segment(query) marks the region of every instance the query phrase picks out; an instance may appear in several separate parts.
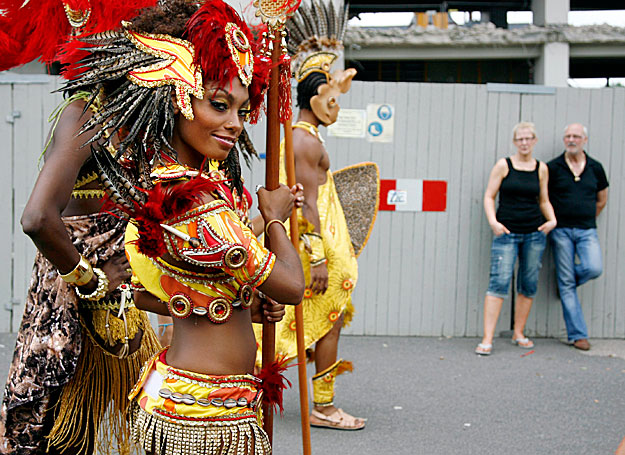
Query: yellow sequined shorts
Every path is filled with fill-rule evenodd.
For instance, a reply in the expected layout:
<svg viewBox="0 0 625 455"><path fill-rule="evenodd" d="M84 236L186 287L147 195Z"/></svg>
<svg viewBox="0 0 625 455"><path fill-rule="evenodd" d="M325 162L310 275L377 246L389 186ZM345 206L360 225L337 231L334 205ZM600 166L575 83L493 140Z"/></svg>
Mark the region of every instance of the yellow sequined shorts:
<svg viewBox="0 0 625 455"><path fill-rule="evenodd" d="M262 413L261 409L262 395L258 379L251 375L212 376L176 369L165 362L166 348L145 364L139 381L129 396L131 400L131 429L134 440L145 450L156 455L185 455L235 453L254 455L271 454L271 449L267 436L262 427Z"/></svg>

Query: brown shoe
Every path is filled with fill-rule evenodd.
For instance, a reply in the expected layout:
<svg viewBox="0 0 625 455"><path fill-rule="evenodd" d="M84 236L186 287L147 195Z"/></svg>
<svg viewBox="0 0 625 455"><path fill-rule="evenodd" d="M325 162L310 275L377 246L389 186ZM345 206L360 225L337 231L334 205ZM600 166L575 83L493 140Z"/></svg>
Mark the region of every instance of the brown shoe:
<svg viewBox="0 0 625 455"><path fill-rule="evenodd" d="M574 341L573 346L577 349L586 351L590 350L591 346L588 340L586 339L579 339Z"/></svg>

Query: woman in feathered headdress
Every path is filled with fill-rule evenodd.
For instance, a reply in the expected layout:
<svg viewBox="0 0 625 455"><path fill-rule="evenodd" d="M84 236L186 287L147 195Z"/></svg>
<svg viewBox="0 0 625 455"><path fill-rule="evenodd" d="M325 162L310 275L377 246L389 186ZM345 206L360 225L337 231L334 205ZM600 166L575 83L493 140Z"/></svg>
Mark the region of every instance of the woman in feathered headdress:
<svg viewBox="0 0 625 455"><path fill-rule="evenodd" d="M146 12L118 32L84 40L90 55L68 70L77 76L65 87L68 92L87 89L102 108L82 128L101 127L89 142L112 202L132 218L126 233L126 251L132 270L137 306L174 317L173 344L149 360L133 392L130 419L134 438L148 453L161 454L239 453L270 454L269 442L259 423L262 396L280 402L277 368L252 376L256 345L251 322L264 314L271 320L279 320L284 312L282 305L266 304L262 309L254 297L256 288L282 304L299 303L305 286L298 256L287 237L282 221L290 214L297 190L282 186L274 191L258 190L259 207L271 245L270 252L254 237L247 214L251 198L242 185L237 147L250 148L242 126L247 119L256 120L260 111L271 63L258 55L251 31L231 7L220 0L205 2L185 24L184 34L174 34L165 28L182 1ZM115 157L97 143L110 130L119 140Z"/></svg>

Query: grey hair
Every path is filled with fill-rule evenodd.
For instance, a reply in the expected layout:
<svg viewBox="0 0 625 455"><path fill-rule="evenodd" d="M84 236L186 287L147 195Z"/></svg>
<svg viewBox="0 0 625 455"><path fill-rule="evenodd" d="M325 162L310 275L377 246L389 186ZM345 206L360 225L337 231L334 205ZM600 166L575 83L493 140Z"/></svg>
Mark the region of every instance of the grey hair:
<svg viewBox="0 0 625 455"><path fill-rule="evenodd" d="M582 126L584 136L587 138L588 138L588 132L587 127L581 124L580 125ZM580 123L574 123L566 125L563 131L563 136L565 136L568 129L571 125L575 124L579 124Z"/></svg>

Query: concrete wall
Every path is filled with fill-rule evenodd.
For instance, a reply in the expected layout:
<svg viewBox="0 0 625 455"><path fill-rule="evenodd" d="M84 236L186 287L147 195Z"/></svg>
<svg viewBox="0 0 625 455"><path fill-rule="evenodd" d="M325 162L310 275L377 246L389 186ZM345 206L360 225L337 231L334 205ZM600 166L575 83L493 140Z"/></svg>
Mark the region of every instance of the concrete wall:
<svg viewBox="0 0 625 455"><path fill-rule="evenodd" d="M566 123L577 121L587 124L590 134L588 152L603 163L611 183L608 205L599 218L599 233L604 253L605 275L581 288L581 297L591 337L625 337L625 280L619 279L619 269L625 269L625 213L619 209L625 202L625 187L621 182L625 169L622 151L625 147L625 88L590 90L567 88L545 90L545 94L510 93L492 86L480 85L353 82L352 90L340 99L343 108L365 109L368 103L389 103L395 107L395 135L393 144L368 143L363 139L345 139L326 136L333 169L363 161L377 161L383 179L408 178L448 181L447 208L445 212L380 212L369 243L359 259L360 279L353 296L357 312L348 333L374 335L476 336L481 334L483 297L488 282L489 252L492 235L483 214L482 199L488 175L496 160L512 152L511 129L520 119L536 122L539 139L534 155L546 161L562 152L561 134ZM58 85L57 79L43 76L38 80L0 78L0 99L11 101L1 106L0 137L5 147L5 163L0 169L0 202L6 216L0 218L0 251L6 260L0 279L0 331L18 330L34 252L31 241L20 232L19 219L37 174L37 161L48 130L47 117L61 97L48 94ZM560 337L565 334L559 302L556 297L553 261L547 251L540 277L539 292L527 326L527 335ZM264 180L263 159L244 172L249 188ZM256 145L263 151L266 122L250 128ZM506 301L497 330L509 329L510 305ZM21 113L14 120L10 112Z"/></svg>

